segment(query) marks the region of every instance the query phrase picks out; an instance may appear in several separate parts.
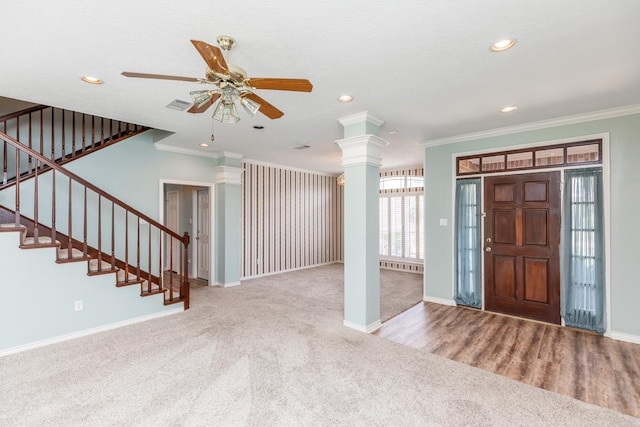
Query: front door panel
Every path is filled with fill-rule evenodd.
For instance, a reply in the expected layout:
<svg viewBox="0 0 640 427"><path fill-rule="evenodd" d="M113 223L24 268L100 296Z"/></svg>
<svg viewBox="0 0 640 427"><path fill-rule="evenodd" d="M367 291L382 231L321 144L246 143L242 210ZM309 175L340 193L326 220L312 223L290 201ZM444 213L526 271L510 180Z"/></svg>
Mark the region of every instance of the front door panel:
<svg viewBox="0 0 640 427"><path fill-rule="evenodd" d="M488 310L560 324L560 283L559 260L560 225L560 172L550 172L485 178L485 240L484 244L485 288L485 308Z"/></svg>

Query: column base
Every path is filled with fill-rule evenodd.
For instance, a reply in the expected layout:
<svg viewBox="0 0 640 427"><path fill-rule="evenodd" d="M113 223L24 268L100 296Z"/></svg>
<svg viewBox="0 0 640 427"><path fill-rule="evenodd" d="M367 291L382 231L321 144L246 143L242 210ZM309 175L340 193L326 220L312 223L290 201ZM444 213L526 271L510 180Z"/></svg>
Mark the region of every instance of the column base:
<svg viewBox="0 0 640 427"><path fill-rule="evenodd" d="M370 333L374 332L382 326L382 324L381 320L378 320L366 326L361 325L351 322L344 320L343 325L352 329L354 329L361 332Z"/></svg>

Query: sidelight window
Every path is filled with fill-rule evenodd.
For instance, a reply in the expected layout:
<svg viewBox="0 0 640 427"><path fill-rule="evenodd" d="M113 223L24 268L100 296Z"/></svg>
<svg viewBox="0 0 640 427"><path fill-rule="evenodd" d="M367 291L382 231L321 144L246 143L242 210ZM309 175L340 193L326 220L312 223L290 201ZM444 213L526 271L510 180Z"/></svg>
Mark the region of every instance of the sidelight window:
<svg viewBox="0 0 640 427"><path fill-rule="evenodd" d="M562 315L567 325L603 333L605 329L604 320L604 298L605 294L604 275L603 189L602 178L602 169L589 169L569 170L565 171L563 231L562 290Z"/></svg>
<svg viewBox="0 0 640 427"><path fill-rule="evenodd" d="M481 212L481 179L467 179L456 181L456 197L455 250L456 292L455 300L458 304L475 307L481 307L482 284L481 267L481 230L480 226Z"/></svg>

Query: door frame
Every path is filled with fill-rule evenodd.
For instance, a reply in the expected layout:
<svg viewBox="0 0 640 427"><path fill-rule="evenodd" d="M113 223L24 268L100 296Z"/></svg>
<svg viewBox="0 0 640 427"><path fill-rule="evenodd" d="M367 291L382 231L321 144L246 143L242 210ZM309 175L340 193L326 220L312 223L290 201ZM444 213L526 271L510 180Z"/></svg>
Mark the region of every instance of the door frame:
<svg viewBox="0 0 640 427"><path fill-rule="evenodd" d="M164 190L165 184L171 184L198 187L205 187L209 189L210 207L210 216L209 220L210 232L210 253L209 255L210 265L208 282L211 287L214 283L213 278L215 277L214 273L216 264L215 249L214 241L215 243L215 205L211 202L216 199L214 197L215 183L211 182L205 182L169 179L159 179L159 222L164 225ZM191 278L197 277L197 270L194 275L194 270L196 251L194 234L194 222L192 219L192 229L190 235L191 238L189 256L192 262L188 270L187 275Z"/></svg>
<svg viewBox="0 0 640 427"><path fill-rule="evenodd" d="M455 191L457 178L456 171L456 158L462 156L484 154L499 151L504 151L578 142L594 139L602 139L602 162L604 195L603 199L604 221L605 267L605 293L606 327L605 336L611 336L611 299L610 295L611 271L610 241L611 233L610 213L611 209L610 196L610 133L593 134L567 138L540 141L516 145L501 146L497 145L487 149L470 151L455 151L451 153L451 215L450 222L452 226L450 230L452 244L455 238ZM540 172L561 171L561 205L564 197L563 187L564 183L564 168L551 168L545 169L501 172L490 174L490 176L511 175ZM465 175L464 178L480 178L482 211L485 212L484 197L485 173L476 175ZM482 284L482 304L481 309L485 311L485 299L484 290L485 286L484 275L484 260L481 264ZM451 295L455 296L455 267L452 262ZM483 243L485 238L484 227L484 221L481 221L481 238ZM451 244L451 261L455 260L455 245ZM594 167L593 163L585 166L577 165L571 169ZM564 318L561 323L564 327ZM427 202L427 197L425 197L425 205ZM452 304L456 305L452 298Z"/></svg>
<svg viewBox="0 0 640 427"><path fill-rule="evenodd" d="M170 259L176 260L173 266L178 274L180 274L183 268L179 260L180 248L172 247L172 252L167 251L165 256L163 270L169 268L168 264ZM167 199L165 201L165 208L162 212L169 212L169 194L173 194L177 195L176 212L176 227L178 227L180 223L181 218L180 205L180 191L176 190L163 191L163 196L167 195ZM168 249L170 243L174 243L169 241L169 236L164 236L167 238L163 242L165 249ZM164 222L168 219L165 217L161 223L168 228L172 229L169 225ZM177 259L173 255L178 255ZM177 233L176 229L171 231L173 231Z"/></svg>
<svg viewBox="0 0 640 427"><path fill-rule="evenodd" d="M192 193L192 212L194 212L192 224L192 235L195 236L198 234L199 210L199 203L198 192L207 190L209 198L209 211L212 211L212 200L210 190L202 188L193 188ZM192 260L196 260L192 264L192 276L199 279L198 253L198 249L196 244L193 245ZM209 252L213 246L211 241L212 231L212 222L209 226L208 240ZM212 267L211 261L209 264L209 271L208 276L210 276L210 271Z"/></svg>

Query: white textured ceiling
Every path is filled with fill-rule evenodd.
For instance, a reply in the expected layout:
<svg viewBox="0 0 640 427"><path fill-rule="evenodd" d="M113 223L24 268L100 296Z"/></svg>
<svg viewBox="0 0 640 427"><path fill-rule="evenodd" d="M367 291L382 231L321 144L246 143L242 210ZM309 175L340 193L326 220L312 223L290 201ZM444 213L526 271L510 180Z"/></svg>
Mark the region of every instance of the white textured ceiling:
<svg viewBox="0 0 640 427"><path fill-rule="evenodd" d="M383 168L422 164L420 142L614 108L640 104L640 0L547 0L525 1L499 0L433 0L411 1L334 0L307 2L297 1L111 0L107 2L20 0L2 6L0 57L0 96L49 105L115 118L174 132L161 143L200 152L225 151L240 153L251 159L334 174L341 173L341 152L334 142L343 136L338 118L366 110L385 121L380 136L391 143L383 152ZM259 114L253 120L240 111L241 121L235 125L214 123L215 141L210 149L201 149L197 144L210 141L212 111L196 115L164 108L174 99L189 100L188 92L201 86L184 82L124 78L120 73L124 71L203 77L206 65L188 40L197 39L215 44L218 35L230 35L238 41L228 61L246 69L250 77L278 77L307 78L315 85L312 93L259 90L258 94L286 113L281 119L271 120ZM500 53L489 52L489 45L507 36L518 39L514 49ZM101 77L106 84L99 86L84 84L79 77L86 74ZM519 106L515 114L498 113L499 108L511 104ZM339 103L335 98L345 92L355 97L351 103ZM294 150L299 144L310 144L309 150ZM253 130L253 125L264 125L263 131Z"/></svg>

